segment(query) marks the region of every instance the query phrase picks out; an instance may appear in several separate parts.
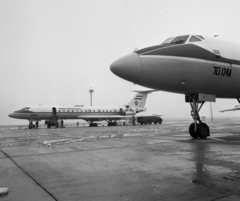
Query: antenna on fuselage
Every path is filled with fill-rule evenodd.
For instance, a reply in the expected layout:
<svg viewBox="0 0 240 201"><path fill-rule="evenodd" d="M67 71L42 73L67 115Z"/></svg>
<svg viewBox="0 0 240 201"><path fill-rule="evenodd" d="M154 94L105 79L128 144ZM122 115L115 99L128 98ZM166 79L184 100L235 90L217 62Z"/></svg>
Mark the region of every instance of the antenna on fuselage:
<svg viewBox="0 0 240 201"><path fill-rule="evenodd" d="M139 51L138 50L138 48L135 48L133 52Z"/></svg>

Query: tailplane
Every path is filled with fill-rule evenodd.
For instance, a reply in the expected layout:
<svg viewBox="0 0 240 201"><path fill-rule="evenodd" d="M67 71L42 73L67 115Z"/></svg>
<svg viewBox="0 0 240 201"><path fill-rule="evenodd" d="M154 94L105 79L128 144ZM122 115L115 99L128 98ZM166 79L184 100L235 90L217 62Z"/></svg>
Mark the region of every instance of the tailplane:
<svg viewBox="0 0 240 201"><path fill-rule="evenodd" d="M152 92L156 91L158 90L150 90L146 91L134 91L137 92L133 98L128 105L131 108L135 108L137 112L145 111L146 109L144 108L145 106L148 94Z"/></svg>

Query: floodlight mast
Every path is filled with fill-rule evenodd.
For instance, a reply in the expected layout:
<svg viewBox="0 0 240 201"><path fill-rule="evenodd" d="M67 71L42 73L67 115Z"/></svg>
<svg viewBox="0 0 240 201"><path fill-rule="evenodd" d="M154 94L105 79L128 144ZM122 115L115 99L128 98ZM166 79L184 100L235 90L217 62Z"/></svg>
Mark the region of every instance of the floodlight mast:
<svg viewBox="0 0 240 201"><path fill-rule="evenodd" d="M92 95L94 91L91 87L89 90L90 96L90 104L92 107Z"/></svg>

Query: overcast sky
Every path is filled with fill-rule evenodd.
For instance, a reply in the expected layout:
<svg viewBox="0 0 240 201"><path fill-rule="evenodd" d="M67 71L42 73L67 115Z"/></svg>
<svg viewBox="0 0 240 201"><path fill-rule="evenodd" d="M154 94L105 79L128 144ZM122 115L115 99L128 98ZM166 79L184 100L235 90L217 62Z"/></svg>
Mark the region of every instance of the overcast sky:
<svg viewBox="0 0 240 201"><path fill-rule="evenodd" d="M187 33L209 35L218 35L240 41L240 0L234 0L151 0L40 0L0 0L0 7L0 93L0 125L28 123L23 120L10 119L7 115L12 112L25 106L44 105L74 105L79 104L90 105L89 87L94 88L93 105L106 106L120 106L129 102L134 94L132 90L138 87L114 75L110 70L111 63L120 57L132 52L136 48L141 48L159 44L168 37ZM162 92L156 92L149 95L146 106L149 110L144 114L161 114L165 118L190 118L190 106L184 100L184 95ZM237 100L217 99L217 102L212 104L214 117L240 117L240 112L218 113L219 110L231 108L238 104ZM201 111L200 115L210 117L210 107L208 102Z"/></svg>

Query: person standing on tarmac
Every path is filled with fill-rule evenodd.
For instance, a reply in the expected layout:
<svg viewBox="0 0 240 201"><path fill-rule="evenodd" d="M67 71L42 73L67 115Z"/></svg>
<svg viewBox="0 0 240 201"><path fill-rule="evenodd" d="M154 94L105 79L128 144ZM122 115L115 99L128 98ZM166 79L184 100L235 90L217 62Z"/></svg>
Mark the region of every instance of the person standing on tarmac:
<svg viewBox="0 0 240 201"><path fill-rule="evenodd" d="M38 129L39 123L40 122L36 121L36 129Z"/></svg>
<svg viewBox="0 0 240 201"><path fill-rule="evenodd" d="M64 128L64 122L61 118L61 128Z"/></svg>

